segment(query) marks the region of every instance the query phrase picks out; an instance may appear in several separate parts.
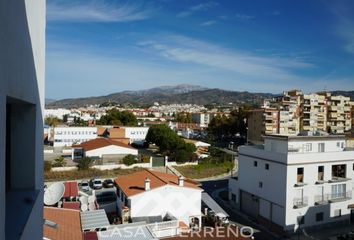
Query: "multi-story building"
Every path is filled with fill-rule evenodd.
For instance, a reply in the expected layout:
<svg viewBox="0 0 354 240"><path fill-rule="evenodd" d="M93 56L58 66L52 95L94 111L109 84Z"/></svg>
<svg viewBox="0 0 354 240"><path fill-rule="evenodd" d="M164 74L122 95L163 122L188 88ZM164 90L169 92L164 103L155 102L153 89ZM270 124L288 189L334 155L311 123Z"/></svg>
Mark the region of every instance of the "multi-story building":
<svg viewBox="0 0 354 240"><path fill-rule="evenodd" d="M273 108L260 108L262 109L258 109L251 111L250 111L247 123L248 123L248 129L247 133L248 137L248 140L254 144L258 144L262 142L263 142L263 140L262 135L271 134L275 134L279 132L279 112L277 109Z"/></svg>
<svg viewBox="0 0 354 240"><path fill-rule="evenodd" d="M244 146L239 148L239 168L238 177L229 180L230 198L241 211L257 219L266 225L284 231L293 231L299 228L309 228L316 225L322 225L340 222L348 222L354 219L354 202L352 190L354 186L354 152L345 147L345 135L331 135L317 132L312 135L302 136L278 135L266 135L264 145L254 146Z"/></svg>
<svg viewBox="0 0 354 240"><path fill-rule="evenodd" d="M192 121L200 125L200 127L204 127L202 128L208 127L208 126L214 115L207 113L192 113Z"/></svg>
<svg viewBox="0 0 354 240"><path fill-rule="evenodd" d="M0 233L0 240L9 239L43 239L43 127L44 93L45 47L45 0L39 0L35 1L19 0L17 1L0 1L0 27L1 31L0 44L0 147Z"/></svg>
<svg viewBox="0 0 354 240"><path fill-rule="evenodd" d="M97 138L97 127L56 127L52 129L51 134L48 139L53 142L53 146L56 147L60 147L71 146L74 144L79 144Z"/></svg>
<svg viewBox="0 0 354 240"><path fill-rule="evenodd" d="M121 140L126 139L128 144L132 144L143 145L145 142L146 136L148 132L149 128L150 127L116 127L108 126L104 135L109 138L117 140Z"/></svg>
<svg viewBox="0 0 354 240"><path fill-rule="evenodd" d="M250 142L259 142L262 138L262 134L278 133L279 134L292 134L296 135L302 131L325 131L330 133L341 134L351 131L353 118L351 114L351 107L353 104L349 97L339 96L332 96L331 93L326 92L314 94L304 94L298 90L294 90L292 91L284 92L282 96L277 97L271 100L265 100L262 108L251 111L248 120L248 138ZM266 113L272 111L272 112L276 111L278 116L277 121L272 120L268 116L268 122L260 112L262 109Z"/></svg>

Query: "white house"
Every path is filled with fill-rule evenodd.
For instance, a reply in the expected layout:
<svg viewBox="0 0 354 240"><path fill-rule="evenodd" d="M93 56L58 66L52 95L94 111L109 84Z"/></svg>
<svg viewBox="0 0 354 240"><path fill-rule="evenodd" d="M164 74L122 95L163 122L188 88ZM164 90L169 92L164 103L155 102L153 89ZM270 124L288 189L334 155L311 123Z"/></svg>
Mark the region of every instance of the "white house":
<svg viewBox="0 0 354 240"><path fill-rule="evenodd" d="M143 144L145 141L147 133L148 133L149 127L123 127L125 131L125 138L129 138L130 140L130 144L134 143L137 144Z"/></svg>
<svg viewBox="0 0 354 240"><path fill-rule="evenodd" d="M151 223L161 221L165 219L176 220L182 221L189 226L201 227L201 194L203 190L199 188L196 182L170 174L146 170L135 172L135 173L119 177L115 180L117 187L119 210L124 222L131 218L133 222L144 220Z"/></svg>
<svg viewBox="0 0 354 240"><path fill-rule="evenodd" d="M18 0L16 1L0 1L0 27L1 31L0 44L0 165L1 172L0 177L0 240L9 239L43 239L43 122L44 100L45 54L45 0L32 1L28 0Z"/></svg>
<svg viewBox="0 0 354 240"><path fill-rule="evenodd" d="M316 225L331 226L335 223L354 221L354 202L352 193L354 174L354 152L345 147L345 136L322 134L317 134L302 136L268 135L264 137L265 141L264 145L258 146L242 146L239 150L239 170L238 177L229 180L230 198L241 211L257 219L265 224L282 230L291 232L301 228L309 228Z"/></svg>
<svg viewBox="0 0 354 240"><path fill-rule="evenodd" d="M88 141L84 142L79 145L75 145L73 148L73 152L72 157L73 159L78 155L89 157L100 158L105 155L126 155L130 154L134 155L138 155L138 150L132 147L131 146L120 142L105 138L98 138ZM78 154L78 150L82 150L79 152L82 154Z"/></svg>
<svg viewBox="0 0 354 240"><path fill-rule="evenodd" d="M89 140L96 139L97 137L97 127L55 127L52 131L50 138L53 142L53 146L56 147L72 146L74 144L79 144Z"/></svg>

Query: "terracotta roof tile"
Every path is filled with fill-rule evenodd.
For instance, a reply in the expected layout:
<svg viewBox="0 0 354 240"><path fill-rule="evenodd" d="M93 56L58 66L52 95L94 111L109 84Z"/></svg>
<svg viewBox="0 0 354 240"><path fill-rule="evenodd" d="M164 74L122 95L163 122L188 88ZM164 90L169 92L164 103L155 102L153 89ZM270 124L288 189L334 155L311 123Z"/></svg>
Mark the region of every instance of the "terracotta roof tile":
<svg viewBox="0 0 354 240"><path fill-rule="evenodd" d="M166 185L171 185L178 186L178 176L171 174L164 173L145 169L145 170L122 176L114 180L119 187L125 194L125 195L129 197L140 193L145 192L144 185L145 187L145 180L146 178L150 179L150 189L154 189ZM188 179L184 179L184 187L193 188L197 189L202 190L202 189L198 187L198 183Z"/></svg>
<svg viewBox="0 0 354 240"><path fill-rule="evenodd" d="M48 207L44 207L44 219L49 220L54 222L59 225L56 229L48 226L44 225L43 229L44 233L44 237L53 240L82 240L82 235L80 215L80 211L69 209L58 208Z"/></svg>
<svg viewBox="0 0 354 240"><path fill-rule="evenodd" d="M119 146L121 147L135 149L131 147L132 146L120 142L105 138L97 138L92 140L84 142L79 145L73 146L76 147L81 147L86 151L88 151L96 149L101 148L112 145Z"/></svg>

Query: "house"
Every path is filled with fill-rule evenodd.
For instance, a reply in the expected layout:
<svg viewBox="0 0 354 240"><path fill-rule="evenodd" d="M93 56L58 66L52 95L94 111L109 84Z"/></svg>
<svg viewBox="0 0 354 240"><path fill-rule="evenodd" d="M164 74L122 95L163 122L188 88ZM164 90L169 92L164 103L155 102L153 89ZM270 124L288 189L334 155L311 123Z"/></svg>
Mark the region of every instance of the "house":
<svg viewBox="0 0 354 240"><path fill-rule="evenodd" d="M198 187L198 183L175 175L148 170L144 170L127 175L119 177L115 180L117 187L119 213L125 223L130 218L133 222L138 221L144 221L152 223L170 219L182 221L189 226L196 225L199 227L201 226L201 194L203 190Z"/></svg>
<svg viewBox="0 0 354 240"><path fill-rule="evenodd" d="M73 159L84 156L89 157L97 158L101 158L104 156L122 156L130 154L134 155L138 155L138 150L126 144L124 144L120 142L105 138L98 138L96 139L84 142L79 145L73 146L72 155L72 159Z"/></svg>
<svg viewBox="0 0 354 240"><path fill-rule="evenodd" d="M81 224L80 215L80 211L71 209L61 208L48 207L44 207L44 219L50 221L43 225L43 231L44 239L48 239L73 240L79 240L83 239L82 236Z"/></svg>
<svg viewBox="0 0 354 240"><path fill-rule="evenodd" d="M188 139L184 139L184 140L186 143L190 143L194 145L195 145L196 149L196 153L197 153L199 157L205 157L209 156L208 152L211 145L208 143L207 143L200 141Z"/></svg>
<svg viewBox="0 0 354 240"><path fill-rule="evenodd" d="M265 144L256 146L243 146L239 148L239 168L238 177L229 179L230 198L236 208L267 226L279 231L293 232L301 228L307 228L329 226L342 223L348 223L354 219L354 201L352 192L354 175L354 151L346 148L344 135L329 135L323 132L307 132L297 136L291 135L264 135Z"/></svg>
<svg viewBox="0 0 354 240"><path fill-rule="evenodd" d="M0 240L9 239L43 239L43 127L45 66L45 25L46 11L44 0L32 1L18 0L16 1L0 1L0 27L1 31L0 44L0 153L0 167L1 171L0 178L1 185L0 190Z"/></svg>

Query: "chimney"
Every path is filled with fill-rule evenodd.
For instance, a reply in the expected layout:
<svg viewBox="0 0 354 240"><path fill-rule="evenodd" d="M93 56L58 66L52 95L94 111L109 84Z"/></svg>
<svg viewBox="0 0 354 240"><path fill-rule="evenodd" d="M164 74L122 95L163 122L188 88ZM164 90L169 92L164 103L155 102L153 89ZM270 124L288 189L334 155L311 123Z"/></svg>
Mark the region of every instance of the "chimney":
<svg viewBox="0 0 354 240"><path fill-rule="evenodd" d="M145 186L144 184L145 188L144 186L145 190L146 191L150 190L150 182L151 182L149 178L146 178L145 181Z"/></svg>
<svg viewBox="0 0 354 240"><path fill-rule="evenodd" d="M182 187L184 186L184 179L186 179L182 176L181 175L178 179L178 185Z"/></svg>

